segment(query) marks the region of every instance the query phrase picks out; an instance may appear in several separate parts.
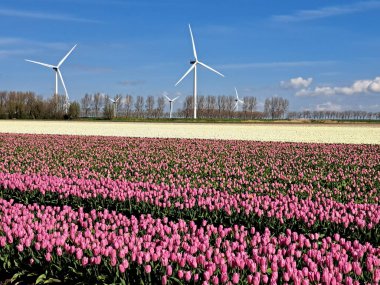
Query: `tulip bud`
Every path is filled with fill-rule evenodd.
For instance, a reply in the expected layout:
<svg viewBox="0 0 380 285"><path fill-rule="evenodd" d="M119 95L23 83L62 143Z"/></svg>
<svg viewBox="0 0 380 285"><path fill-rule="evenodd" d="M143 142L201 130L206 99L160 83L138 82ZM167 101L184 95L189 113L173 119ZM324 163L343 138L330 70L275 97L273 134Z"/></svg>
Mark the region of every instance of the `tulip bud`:
<svg viewBox="0 0 380 285"><path fill-rule="evenodd" d="M192 275L190 271L186 271L185 275L185 279L188 283L191 279L191 277Z"/></svg>
<svg viewBox="0 0 380 285"><path fill-rule="evenodd" d="M149 265L145 265L144 268L145 272L149 274L151 271L151 265L147 264Z"/></svg>
<svg viewBox="0 0 380 285"><path fill-rule="evenodd" d="M205 271L203 275L204 280L207 281L210 279L210 273L207 271Z"/></svg>
<svg viewBox="0 0 380 285"><path fill-rule="evenodd" d="M46 261L50 262L51 260L51 253L49 252L48 251L45 255L45 257Z"/></svg>
<svg viewBox="0 0 380 285"><path fill-rule="evenodd" d="M167 277L165 274L162 278L162 283L161 281L162 285L166 285L167 283Z"/></svg>
<svg viewBox="0 0 380 285"><path fill-rule="evenodd" d="M375 269L375 270L373 274L373 281L375 282L379 282L380 280L380 269L379 268Z"/></svg>
<svg viewBox="0 0 380 285"><path fill-rule="evenodd" d="M166 274L169 276L171 276L173 272L171 264L170 266L169 264L166 268Z"/></svg>
<svg viewBox="0 0 380 285"><path fill-rule="evenodd" d="M119 264L119 271L122 273L124 273L126 269L125 268L123 264Z"/></svg>
<svg viewBox="0 0 380 285"><path fill-rule="evenodd" d="M220 280L222 283L226 283L228 280L228 275L226 273L222 273L220 279Z"/></svg>
<svg viewBox="0 0 380 285"><path fill-rule="evenodd" d="M232 283L234 284L238 284L239 282L240 277L239 273L237 273L235 272L232 277Z"/></svg>

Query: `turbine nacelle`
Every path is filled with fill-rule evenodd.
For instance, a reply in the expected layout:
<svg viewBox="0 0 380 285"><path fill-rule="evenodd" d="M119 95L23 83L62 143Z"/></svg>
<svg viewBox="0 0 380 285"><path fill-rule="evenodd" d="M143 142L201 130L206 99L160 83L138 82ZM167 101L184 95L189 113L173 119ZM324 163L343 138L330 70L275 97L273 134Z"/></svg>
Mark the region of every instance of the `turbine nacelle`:
<svg viewBox="0 0 380 285"><path fill-rule="evenodd" d="M174 101L180 97L181 96L178 96L172 99L168 97L168 96L164 94L163 96L168 100L170 106L170 110L169 117L172 118L172 110Z"/></svg>
<svg viewBox="0 0 380 285"><path fill-rule="evenodd" d="M197 70L197 66L198 64L221 76L224 77L224 75L207 65L202 62L199 61L198 58L194 40L190 24L189 23L189 28L192 44L194 59L196 60L191 60L190 62L191 66L175 85L176 86L192 71L194 70L194 86L193 90L194 104L194 119L198 118L197 117ZM169 102L171 103L170 99Z"/></svg>
<svg viewBox="0 0 380 285"><path fill-rule="evenodd" d="M117 104L117 103L120 99L122 97L117 97L114 99L108 98L113 104Z"/></svg>
<svg viewBox="0 0 380 285"><path fill-rule="evenodd" d="M67 90L60 70L60 67L71 53L76 47L78 45L74 45L71 49L60 61L57 65L53 65L40 62L26 59L25 60L29 62L44 66L50 68L52 68L55 72L56 77L55 84L55 94L58 94L58 77L60 78L62 85L65 91L66 98L66 102L65 106L66 110L66 114L68 110L68 104L69 98Z"/></svg>

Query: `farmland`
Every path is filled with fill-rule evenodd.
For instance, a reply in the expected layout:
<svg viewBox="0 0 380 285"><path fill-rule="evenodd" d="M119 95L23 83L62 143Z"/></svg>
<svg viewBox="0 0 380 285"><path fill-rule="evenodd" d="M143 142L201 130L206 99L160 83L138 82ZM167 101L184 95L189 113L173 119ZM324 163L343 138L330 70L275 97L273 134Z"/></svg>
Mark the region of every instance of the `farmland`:
<svg viewBox="0 0 380 285"><path fill-rule="evenodd" d="M3 264L0 274L16 280L47 282L115 284L199 284L264 284L268 283L319 284L372 284L380 281L380 144L334 144L237 140L223 140L163 138L145 138L86 136L19 134L0 134L0 259ZM374 126L370 136L361 135L363 139L376 138L379 128ZM349 126L353 139L360 137Z"/></svg>

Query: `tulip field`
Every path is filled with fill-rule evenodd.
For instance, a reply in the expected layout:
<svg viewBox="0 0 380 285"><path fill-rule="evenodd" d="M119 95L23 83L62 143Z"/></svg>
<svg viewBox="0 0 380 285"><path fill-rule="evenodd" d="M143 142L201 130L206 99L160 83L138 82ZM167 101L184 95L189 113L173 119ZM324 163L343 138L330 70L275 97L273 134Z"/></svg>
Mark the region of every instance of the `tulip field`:
<svg viewBox="0 0 380 285"><path fill-rule="evenodd" d="M380 284L380 144L335 144L192 139L13 134L0 134L0 282L35 284L63 283L70 284Z"/></svg>

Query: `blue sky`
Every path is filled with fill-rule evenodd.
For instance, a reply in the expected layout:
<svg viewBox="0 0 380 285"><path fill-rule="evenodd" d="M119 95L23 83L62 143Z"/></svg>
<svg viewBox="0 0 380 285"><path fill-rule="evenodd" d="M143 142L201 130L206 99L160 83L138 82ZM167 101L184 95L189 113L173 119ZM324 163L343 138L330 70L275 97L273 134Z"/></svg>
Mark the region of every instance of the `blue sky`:
<svg viewBox="0 0 380 285"><path fill-rule="evenodd" d="M54 92L54 73L46 68L25 62L24 58L56 64L74 44L79 44L61 68L71 100L78 100L86 93L103 92L111 95L122 94L162 96L164 92L172 96L181 95L177 105L181 105L184 96L192 94L192 77L187 77L178 87L173 86L189 67L189 60L193 58L188 26L189 22L192 26L199 59L227 76L222 78L206 70L199 70L199 93L205 95L233 95L235 85L241 96L254 96L258 98L260 110L266 97L281 96L290 100L290 110L336 110L357 109L380 111L380 1L283 1L277 0L195 1L165 0L160 1L80 0L2 0L0 4L0 90L30 90L47 98Z"/></svg>

